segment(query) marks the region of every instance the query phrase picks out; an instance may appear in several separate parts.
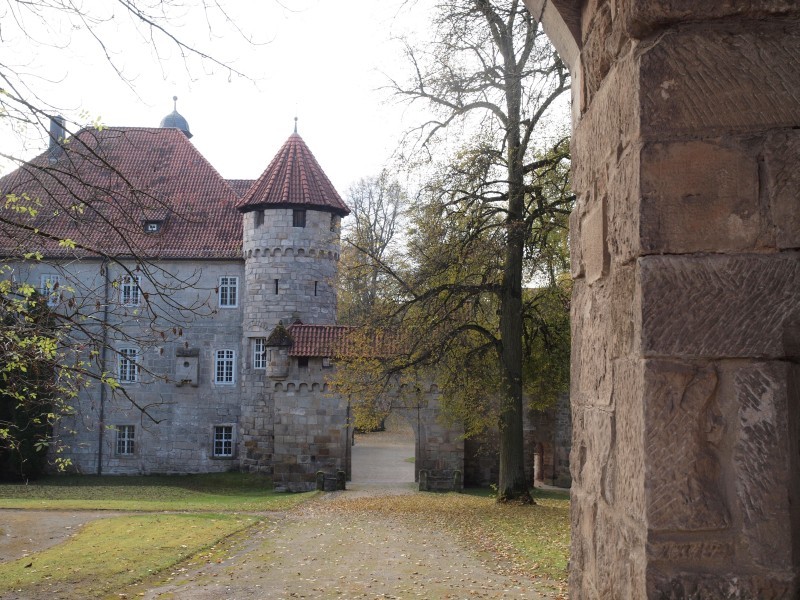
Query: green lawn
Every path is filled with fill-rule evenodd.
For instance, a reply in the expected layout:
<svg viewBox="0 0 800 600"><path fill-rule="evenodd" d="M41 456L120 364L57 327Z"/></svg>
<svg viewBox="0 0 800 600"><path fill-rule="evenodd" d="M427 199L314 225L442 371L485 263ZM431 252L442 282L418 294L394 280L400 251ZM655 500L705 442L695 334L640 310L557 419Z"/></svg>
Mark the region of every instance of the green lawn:
<svg viewBox="0 0 800 600"><path fill-rule="evenodd" d="M14 591L22 597L46 598L52 595L60 597L68 588L70 598L102 598L114 596L113 592L169 569L187 558L211 547L222 539L248 528L259 520L254 515L186 514L140 514L97 520L85 526L79 534L54 547L11 562L0 563L0 598Z"/></svg>
<svg viewBox="0 0 800 600"><path fill-rule="evenodd" d="M26 597L44 598L68 588L73 598L93 598L116 597L113 592L164 572L188 558L213 547L222 540L263 521L263 517L241 513L283 510L316 496L317 492L298 494L275 493L268 478L249 474L225 473L220 474L173 476L54 476L27 484L0 484L0 508L66 510L100 510L135 511L143 513L102 519L90 523L66 541L51 548L20 559L0 564L0 598L11 592Z"/></svg>
<svg viewBox="0 0 800 600"><path fill-rule="evenodd" d="M68 510L179 511L251 511L282 510L313 497L316 493L291 494L274 492L269 479L258 475L235 473L174 476L55 476L27 484L0 484L0 508Z"/></svg>

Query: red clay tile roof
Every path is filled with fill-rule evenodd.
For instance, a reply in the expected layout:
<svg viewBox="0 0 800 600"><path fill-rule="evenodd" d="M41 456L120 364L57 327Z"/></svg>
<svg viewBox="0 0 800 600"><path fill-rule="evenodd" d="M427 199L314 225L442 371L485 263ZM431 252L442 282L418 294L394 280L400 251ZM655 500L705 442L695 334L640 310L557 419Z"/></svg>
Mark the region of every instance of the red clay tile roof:
<svg viewBox="0 0 800 600"><path fill-rule="evenodd" d="M24 218L20 214L0 225L0 252L6 255L37 250L50 257L92 256L102 253L114 256L138 255L153 258L240 258L242 243L242 218L235 208L238 199L234 191L179 130L159 128L109 128L101 130L84 129L71 138L55 156L46 152L0 180L0 198L11 194L42 203L35 217ZM58 246L58 239L71 239L87 247L72 249ZM157 233L144 233L144 221L160 221L161 225ZM33 228L39 229L40 235L31 234Z"/></svg>
<svg viewBox="0 0 800 600"><path fill-rule="evenodd" d="M316 357L331 357L338 353L338 349L343 345L348 333L354 329L349 326L293 324L287 329L293 341L289 356Z"/></svg>
<svg viewBox="0 0 800 600"><path fill-rule="evenodd" d="M292 345L288 355L298 357L360 357L385 358L399 354L404 346L400 341L395 333L384 331L368 331L355 326L333 325L308 325L300 323L294 323L287 330L292 340Z"/></svg>
<svg viewBox="0 0 800 600"><path fill-rule="evenodd" d="M351 211L342 200L305 143L297 133L293 133L276 155L263 173L238 205L238 209L243 212L262 208L295 206L330 211L345 217Z"/></svg>
<svg viewBox="0 0 800 600"><path fill-rule="evenodd" d="M228 179L226 181L236 194L238 198L243 198L246 193L255 181L251 179Z"/></svg>

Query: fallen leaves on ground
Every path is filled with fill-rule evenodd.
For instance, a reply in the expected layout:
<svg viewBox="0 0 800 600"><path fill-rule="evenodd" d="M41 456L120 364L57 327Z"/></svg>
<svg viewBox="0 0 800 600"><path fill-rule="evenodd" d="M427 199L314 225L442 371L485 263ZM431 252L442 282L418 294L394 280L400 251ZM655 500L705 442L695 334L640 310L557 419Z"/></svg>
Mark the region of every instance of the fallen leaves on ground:
<svg viewBox="0 0 800 600"><path fill-rule="evenodd" d="M569 501L565 495L552 494L548 497L536 499L537 505L498 504L491 498L452 493L448 494L417 494L347 498L344 494L331 502L316 502L307 506L304 510L345 512L358 517L359 522L367 523L388 518L400 518L407 525L412 524L427 529L433 536L438 529L452 533L463 543L483 554L492 569L503 575L528 577L537 580L559 596L565 595L569 544Z"/></svg>

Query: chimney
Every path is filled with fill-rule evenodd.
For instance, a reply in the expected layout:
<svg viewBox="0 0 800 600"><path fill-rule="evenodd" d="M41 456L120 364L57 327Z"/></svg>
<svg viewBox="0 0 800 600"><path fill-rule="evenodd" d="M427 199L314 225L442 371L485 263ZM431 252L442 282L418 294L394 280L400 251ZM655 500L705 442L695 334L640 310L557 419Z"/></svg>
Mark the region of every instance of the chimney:
<svg viewBox="0 0 800 600"><path fill-rule="evenodd" d="M64 125L65 119L61 116L50 117L50 129L49 134L50 138L49 145L50 160L56 160L62 150L62 145L66 137L66 131Z"/></svg>

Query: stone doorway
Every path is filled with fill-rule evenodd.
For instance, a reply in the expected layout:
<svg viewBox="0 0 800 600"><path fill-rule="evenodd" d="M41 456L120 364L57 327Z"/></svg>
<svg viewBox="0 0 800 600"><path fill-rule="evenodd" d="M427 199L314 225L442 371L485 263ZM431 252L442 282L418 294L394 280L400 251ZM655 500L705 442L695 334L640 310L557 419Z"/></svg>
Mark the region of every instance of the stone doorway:
<svg viewBox="0 0 800 600"><path fill-rule="evenodd" d="M391 412L384 421L384 430L354 434L354 444L352 448L352 472L351 481L355 484L414 484L415 478L416 436L412 427L405 417L396 412Z"/></svg>

